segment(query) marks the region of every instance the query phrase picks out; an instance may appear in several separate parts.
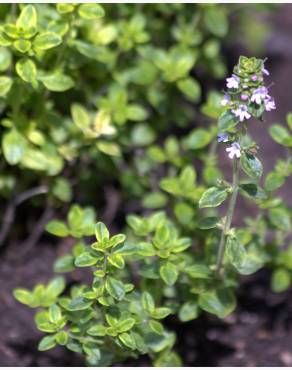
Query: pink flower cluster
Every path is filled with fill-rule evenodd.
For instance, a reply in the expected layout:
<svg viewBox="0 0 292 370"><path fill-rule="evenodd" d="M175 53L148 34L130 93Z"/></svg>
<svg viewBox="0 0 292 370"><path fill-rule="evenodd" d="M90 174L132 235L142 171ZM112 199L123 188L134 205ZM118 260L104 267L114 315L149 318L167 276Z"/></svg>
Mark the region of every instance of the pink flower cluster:
<svg viewBox="0 0 292 370"><path fill-rule="evenodd" d="M248 83L250 81L254 83L257 82L261 83L263 75L269 75L268 70L263 67L262 72L262 76L252 75L249 80L247 79L242 79L238 76L234 74L230 77L226 79L226 86L229 91L226 93L221 101L221 106L228 106L231 110L234 115L239 118L240 122L250 119L252 116L252 107L259 108L262 104L265 111L269 112L274 109L276 109L276 105L274 100L269 94L268 87L262 86L255 88L251 87Z"/></svg>

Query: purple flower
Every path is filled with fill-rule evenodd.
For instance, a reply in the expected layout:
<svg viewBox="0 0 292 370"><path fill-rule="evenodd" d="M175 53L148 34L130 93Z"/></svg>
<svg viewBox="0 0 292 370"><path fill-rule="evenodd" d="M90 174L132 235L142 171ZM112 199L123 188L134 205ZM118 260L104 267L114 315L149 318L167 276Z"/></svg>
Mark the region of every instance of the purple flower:
<svg viewBox="0 0 292 370"><path fill-rule="evenodd" d="M270 75L269 71L263 67L262 69L262 73L268 76Z"/></svg>
<svg viewBox="0 0 292 370"><path fill-rule="evenodd" d="M247 106L243 105L239 105L237 109L233 110L232 111L236 117L239 117L241 123L243 120L248 119L252 116L251 115L248 111L248 110Z"/></svg>
<svg viewBox="0 0 292 370"><path fill-rule="evenodd" d="M241 94L241 98L240 96L241 100L246 101L248 99L248 95L246 94Z"/></svg>
<svg viewBox="0 0 292 370"><path fill-rule="evenodd" d="M228 142L229 138L227 133L219 133L217 136L218 143L219 142Z"/></svg>
<svg viewBox="0 0 292 370"><path fill-rule="evenodd" d="M254 102L259 105L268 95L268 90L267 88L263 86L253 91L252 98L251 96L251 101Z"/></svg>
<svg viewBox="0 0 292 370"><path fill-rule="evenodd" d="M276 109L276 107L274 99L272 97L268 96L264 101L265 106L265 110L269 112L274 109Z"/></svg>
<svg viewBox="0 0 292 370"><path fill-rule="evenodd" d="M252 81L257 81L257 76L255 75L254 74L251 78Z"/></svg>
<svg viewBox="0 0 292 370"><path fill-rule="evenodd" d="M230 99L231 100L229 95L227 94L225 94L221 101L221 105L224 106L228 105L230 103Z"/></svg>
<svg viewBox="0 0 292 370"><path fill-rule="evenodd" d="M226 79L227 83L227 88L233 89L231 88L237 89L239 86L240 79L235 75L232 75L232 77Z"/></svg>
<svg viewBox="0 0 292 370"><path fill-rule="evenodd" d="M232 143L230 147L226 148L226 152L229 152L228 157L231 159L233 159L235 155L238 158L240 158L241 155L240 150L241 150L240 146L237 142L233 142L235 143Z"/></svg>

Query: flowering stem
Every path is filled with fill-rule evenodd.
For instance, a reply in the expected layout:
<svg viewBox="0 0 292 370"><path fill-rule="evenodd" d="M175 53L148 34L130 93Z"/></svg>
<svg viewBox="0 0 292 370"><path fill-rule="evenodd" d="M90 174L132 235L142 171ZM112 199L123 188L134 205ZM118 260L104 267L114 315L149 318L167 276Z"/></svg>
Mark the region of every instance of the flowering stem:
<svg viewBox="0 0 292 370"><path fill-rule="evenodd" d="M236 157L233 162L233 174L232 193L228 207L225 221L221 235L217 258L216 267L216 271L219 275L222 266L224 255L226 243L226 236L229 232L232 221L238 193L239 175L239 165L238 160Z"/></svg>

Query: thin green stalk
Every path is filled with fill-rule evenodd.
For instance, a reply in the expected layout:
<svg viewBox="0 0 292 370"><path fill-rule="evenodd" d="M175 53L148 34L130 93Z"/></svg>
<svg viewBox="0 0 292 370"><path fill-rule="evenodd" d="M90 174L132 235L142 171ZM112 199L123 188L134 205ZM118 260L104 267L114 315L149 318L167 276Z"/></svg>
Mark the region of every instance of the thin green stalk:
<svg viewBox="0 0 292 370"><path fill-rule="evenodd" d="M222 267L226 243L226 236L228 233L230 229L234 212L235 207L238 193L239 175L239 162L237 158L235 158L233 162L233 174L232 193L228 207L225 221L221 235L218 251L216 266L216 271L219 275Z"/></svg>

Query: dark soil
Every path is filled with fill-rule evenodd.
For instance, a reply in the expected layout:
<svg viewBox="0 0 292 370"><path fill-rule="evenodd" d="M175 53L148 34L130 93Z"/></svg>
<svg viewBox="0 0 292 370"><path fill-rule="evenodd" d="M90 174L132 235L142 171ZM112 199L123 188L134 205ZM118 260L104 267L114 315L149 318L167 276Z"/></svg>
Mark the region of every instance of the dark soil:
<svg viewBox="0 0 292 370"><path fill-rule="evenodd" d="M168 326L177 333L177 350L181 355L186 366L292 366L292 320L291 316L292 304L292 289L282 294L272 294L269 285L269 272L264 270L243 280L238 293L238 306L236 312L223 321L209 315L205 314L195 321L183 324L172 319L167 322ZM52 276L52 265L57 255L61 255L71 245L65 244L55 245L43 241L18 260L16 259L19 252L17 245L1 252L0 269L0 366L83 366L83 361L79 356L65 349L59 348L46 352L38 352L37 345L42 335L35 327L33 321L33 311L15 301L11 293L13 289L20 286L30 288L39 282L47 282ZM272 89L278 108L269 115L267 123L255 125L253 132L261 147L261 157L266 171L272 169L278 156L285 155L285 151L270 139L266 128L273 122L284 122L286 112L292 109L291 91L292 81L291 67L292 63L291 38L292 16L292 5L285 5L275 12L271 20L276 28L267 44L267 55L271 64L270 70L272 78L276 83ZM256 210L248 203L244 203L237 211L237 220L244 214L255 214ZM290 206L292 201L290 191L292 183L291 178L280 192ZM151 364L144 358L126 363L132 366L146 366ZM230 54L236 60L239 54L244 52L239 44ZM225 172L229 172L229 162L225 162L222 155L222 167ZM78 271L71 276L78 281L81 276Z"/></svg>

